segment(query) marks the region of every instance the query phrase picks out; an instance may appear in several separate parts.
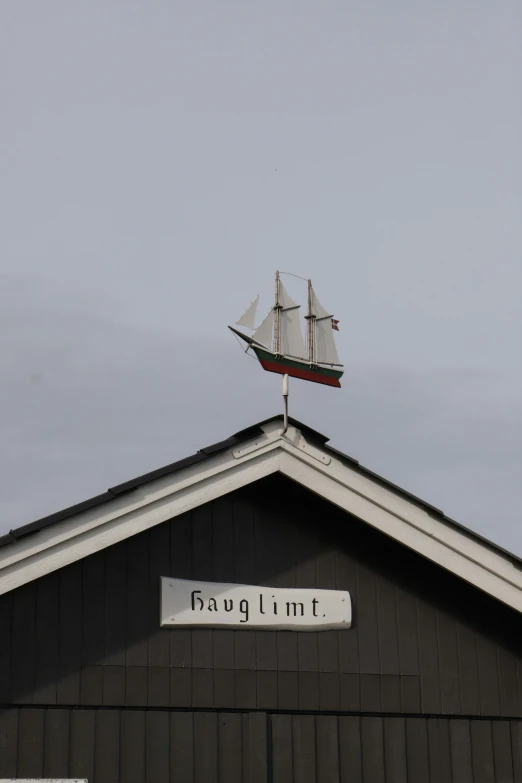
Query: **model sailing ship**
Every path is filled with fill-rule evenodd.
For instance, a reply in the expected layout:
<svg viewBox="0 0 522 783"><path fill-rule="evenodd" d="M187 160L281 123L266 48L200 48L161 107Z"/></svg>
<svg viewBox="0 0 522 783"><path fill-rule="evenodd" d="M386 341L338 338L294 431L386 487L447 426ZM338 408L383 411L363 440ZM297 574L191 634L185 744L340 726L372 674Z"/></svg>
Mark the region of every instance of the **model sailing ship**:
<svg viewBox="0 0 522 783"><path fill-rule="evenodd" d="M259 294L252 302L235 324L253 331L250 336L231 326L228 328L248 344L247 350L251 349L265 370L335 387L340 387L340 380L344 371L336 350L333 332L337 330L338 321L319 303L310 279L308 282L308 303L306 319L306 344L303 338L300 314L300 306L291 299L280 278L280 272L275 273L275 303L256 329L255 323Z"/></svg>

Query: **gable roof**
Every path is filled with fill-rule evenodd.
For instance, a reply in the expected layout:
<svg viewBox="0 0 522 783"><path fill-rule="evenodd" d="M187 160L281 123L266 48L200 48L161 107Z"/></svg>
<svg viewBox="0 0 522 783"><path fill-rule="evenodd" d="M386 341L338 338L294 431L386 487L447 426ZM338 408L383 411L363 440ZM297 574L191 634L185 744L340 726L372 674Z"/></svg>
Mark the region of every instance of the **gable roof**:
<svg viewBox="0 0 522 783"><path fill-rule="evenodd" d="M445 516L441 511L360 465L358 461L328 445L329 438L290 417L287 434L281 435L282 416L278 415L247 428L225 440L199 450L196 454L111 488L104 493L11 531L0 538L0 595L12 589L171 518L278 471L300 484L522 613L522 560Z"/></svg>

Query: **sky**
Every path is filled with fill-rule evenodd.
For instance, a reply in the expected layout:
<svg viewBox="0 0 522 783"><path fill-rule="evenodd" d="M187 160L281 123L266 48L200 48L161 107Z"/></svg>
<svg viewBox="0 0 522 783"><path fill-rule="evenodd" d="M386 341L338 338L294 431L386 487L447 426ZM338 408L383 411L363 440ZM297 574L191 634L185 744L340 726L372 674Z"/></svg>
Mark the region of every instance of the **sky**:
<svg viewBox="0 0 522 783"><path fill-rule="evenodd" d="M290 414L331 438L331 444L495 542L522 556L522 219L522 5L516 0L431 0L257 0L89 0L5 0L0 6L0 378L0 533L104 491L108 487L178 459L282 410L281 381L244 355L227 329L276 269L312 278L321 302L339 318L338 350L346 366L341 391L291 380ZM290 291L299 297L299 282L291 278Z"/></svg>

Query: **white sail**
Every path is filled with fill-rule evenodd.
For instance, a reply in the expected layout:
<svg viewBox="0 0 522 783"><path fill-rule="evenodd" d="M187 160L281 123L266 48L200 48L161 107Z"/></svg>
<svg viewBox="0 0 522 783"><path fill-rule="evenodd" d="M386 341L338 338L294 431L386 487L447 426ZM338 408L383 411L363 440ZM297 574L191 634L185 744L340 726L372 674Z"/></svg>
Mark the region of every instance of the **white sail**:
<svg viewBox="0 0 522 783"><path fill-rule="evenodd" d="M259 295L255 297L255 298L245 311L241 317L236 321L236 324L246 327L250 329L254 329L255 323L255 317L258 303L259 299Z"/></svg>
<svg viewBox="0 0 522 783"><path fill-rule="evenodd" d="M281 281L279 281L279 302L280 306L284 309L296 307L297 305L292 299L289 295L287 291Z"/></svg>
<svg viewBox="0 0 522 783"><path fill-rule="evenodd" d="M258 342L267 347L271 350L272 346L272 339L274 319L274 310L270 310L264 319L254 333L252 337Z"/></svg>
<svg viewBox="0 0 522 783"><path fill-rule="evenodd" d="M281 353L287 356L305 359L306 355L300 320L300 308L297 306L290 309L280 311L280 345Z"/></svg>
<svg viewBox="0 0 522 783"><path fill-rule="evenodd" d="M327 317L331 317L332 314L325 310L317 298L315 292L312 287L312 315L319 319Z"/></svg>
<svg viewBox="0 0 522 783"><path fill-rule="evenodd" d="M316 320L315 343L315 360L317 363L330 364L340 364L335 344L332 326L331 316L329 316Z"/></svg>

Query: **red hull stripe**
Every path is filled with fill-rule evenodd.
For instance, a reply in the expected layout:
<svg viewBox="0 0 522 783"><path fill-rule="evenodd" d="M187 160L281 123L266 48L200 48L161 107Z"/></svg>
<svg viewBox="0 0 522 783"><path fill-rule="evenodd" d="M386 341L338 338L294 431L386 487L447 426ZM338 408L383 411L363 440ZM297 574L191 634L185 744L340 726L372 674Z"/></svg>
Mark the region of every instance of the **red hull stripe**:
<svg viewBox="0 0 522 783"><path fill-rule="evenodd" d="M271 362L260 358L260 363L265 370L280 374L287 374L292 377L340 388L341 386L339 379L329 376L322 375L312 370L308 370L286 366L283 361Z"/></svg>

